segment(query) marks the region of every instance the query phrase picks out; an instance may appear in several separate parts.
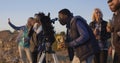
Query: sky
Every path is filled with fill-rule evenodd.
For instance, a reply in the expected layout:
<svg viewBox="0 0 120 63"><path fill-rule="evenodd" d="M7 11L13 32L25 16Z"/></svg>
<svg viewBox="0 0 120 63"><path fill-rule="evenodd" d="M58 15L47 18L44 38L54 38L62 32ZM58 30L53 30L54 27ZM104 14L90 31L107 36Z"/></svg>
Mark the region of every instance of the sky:
<svg viewBox="0 0 120 63"><path fill-rule="evenodd" d="M107 3L107 0L0 0L0 31L5 30L9 30L13 31L13 30L8 24L8 18L10 18L12 23L18 26L25 25L27 21L28 18L30 17L34 17L34 14L39 12L43 12L47 15L49 11L50 13L51 19L57 17L58 17L58 12L62 9L66 8L70 10L73 14L74 16L79 15L86 19L88 24L90 23L92 19L91 19L93 11L96 8L100 8L103 13L103 19L107 21L112 18L112 14L113 14L110 10ZM55 27L55 31L58 33L62 31L66 31L66 27L65 26L61 26L59 22L57 20L53 26Z"/></svg>

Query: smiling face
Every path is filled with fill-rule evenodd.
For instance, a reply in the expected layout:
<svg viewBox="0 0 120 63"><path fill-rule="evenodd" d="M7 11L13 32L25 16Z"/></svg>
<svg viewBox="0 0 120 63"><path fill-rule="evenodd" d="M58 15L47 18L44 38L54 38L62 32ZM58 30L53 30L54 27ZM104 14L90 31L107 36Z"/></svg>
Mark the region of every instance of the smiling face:
<svg viewBox="0 0 120 63"><path fill-rule="evenodd" d="M112 12L116 12L120 7L120 1L118 0L109 0L108 3L109 7Z"/></svg>
<svg viewBox="0 0 120 63"><path fill-rule="evenodd" d="M100 9L99 8L95 8L93 13L92 20L98 22L100 22L103 17L103 15Z"/></svg>
<svg viewBox="0 0 120 63"><path fill-rule="evenodd" d="M28 27L29 27L33 26L35 22L34 18L29 18L27 22Z"/></svg>

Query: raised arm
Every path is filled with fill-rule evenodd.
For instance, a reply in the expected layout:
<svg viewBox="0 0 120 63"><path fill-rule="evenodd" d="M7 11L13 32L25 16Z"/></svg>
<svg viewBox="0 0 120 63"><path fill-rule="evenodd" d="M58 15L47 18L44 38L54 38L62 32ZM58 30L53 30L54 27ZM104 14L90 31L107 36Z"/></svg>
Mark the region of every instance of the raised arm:
<svg viewBox="0 0 120 63"><path fill-rule="evenodd" d="M10 22L10 18L8 18L8 23L12 28L16 30L20 30L23 26L18 26L20 27L16 26Z"/></svg>
<svg viewBox="0 0 120 63"><path fill-rule="evenodd" d="M76 23L78 31L80 35L80 36L71 42L70 43L71 48L72 47L83 44L84 43L89 39L89 34L86 27L85 27L81 21L77 21Z"/></svg>

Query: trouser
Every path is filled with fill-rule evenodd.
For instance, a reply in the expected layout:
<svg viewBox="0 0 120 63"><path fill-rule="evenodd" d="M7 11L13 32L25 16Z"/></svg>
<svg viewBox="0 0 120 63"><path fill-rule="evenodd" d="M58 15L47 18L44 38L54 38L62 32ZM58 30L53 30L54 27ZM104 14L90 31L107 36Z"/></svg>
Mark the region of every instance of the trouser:
<svg viewBox="0 0 120 63"><path fill-rule="evenodd" d="M113 63L120 63L120 53L118 54L119 53L115 53Z"/></svg>
<svg viewBox="0 0 120 63"><path fill-rule="evenodd" d="M30 49L25 47L19 46L18 49L19 47L19 51L21 62L24 63L32 63L32 59ZM26 60L26 58L27 58L27 59Z"/></svg>
<svg viewBox="0 0 120 63"><path fill-rule="evenodd" d="M32 51L32 55L33 59L32 57L33 63L38 63L39 60L41 56L43 51L42 50L38 51L37 49L39 48L35 48L33 52ZM42 63L46 63L45 57Z"/></svg>
<svg viewBox="0 0 120 63"><path fill-rule="evenodd" d="M74 51L72 47L68 47L68 53L70 61L72 61L74 56Z"/></svg>
<svg viewBox="0 0 120 63"><path fill-rule="evenodd" d="M87 60L80 61L80 59L75 55L73 59L72 63L92 63L92 62L94 55L91 56L86 59Z"/></svg>
<svg viewBox="0 0 120 63"><path fill-rule="evenodd" d="M33 63L37 63L37 59L38 53L34 51L33 53L32 51L32 59Z"/></svg>
<svg viewBox="0 0 120 63"><path fill-rule="evenodd" d="M106 50L101 50L100 52L95 54L94 58L94 62L97 63L107 63L107 61L108 51Z"/></svg>

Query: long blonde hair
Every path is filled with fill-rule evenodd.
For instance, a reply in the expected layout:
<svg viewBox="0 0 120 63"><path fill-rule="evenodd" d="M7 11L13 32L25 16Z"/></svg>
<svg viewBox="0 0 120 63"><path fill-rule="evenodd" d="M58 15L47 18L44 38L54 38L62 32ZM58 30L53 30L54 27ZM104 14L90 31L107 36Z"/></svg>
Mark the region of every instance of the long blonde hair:
<svg viewBox="0 0 120 63"><path fill-rule="evenodd" d="M95 8L92 15L92 21L96 21L96 15L95 17L96 11L99 11L101 15L101 18L103 18L103 14L101 10L99 8Z"/></svg>

